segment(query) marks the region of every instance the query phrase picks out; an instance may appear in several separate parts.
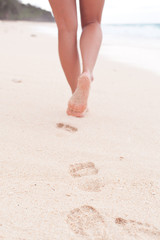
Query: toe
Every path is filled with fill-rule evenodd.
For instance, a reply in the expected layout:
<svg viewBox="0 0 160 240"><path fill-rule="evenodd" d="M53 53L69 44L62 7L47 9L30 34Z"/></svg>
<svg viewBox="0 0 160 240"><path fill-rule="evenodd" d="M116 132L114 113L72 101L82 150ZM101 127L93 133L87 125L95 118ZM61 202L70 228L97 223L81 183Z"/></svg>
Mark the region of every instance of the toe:
<svg viewBox="0 0 160 240"><path fill-rule="evenodd" d="M85 113L88 112L88 108L86 107L86 108L82 110L84 111L74 111L69 109L67 110L67 114L70 115L77 117L84 117Z"/></svg>
<svg viewBox="0 0 160 240"><path fill-rule="evenodd" d="M74 113L74 116L79 117L84 117L84 116L87 111L86 109L82 112L80 112Z"/></svg>
<svg viewBox="0 0 160 240"><path fill-rule="evenodd" d="M80 112L80 113L84 111L86 109L86 105L77 106L75 105L73 109L72 107L72 111L76 112Z"/></svg>

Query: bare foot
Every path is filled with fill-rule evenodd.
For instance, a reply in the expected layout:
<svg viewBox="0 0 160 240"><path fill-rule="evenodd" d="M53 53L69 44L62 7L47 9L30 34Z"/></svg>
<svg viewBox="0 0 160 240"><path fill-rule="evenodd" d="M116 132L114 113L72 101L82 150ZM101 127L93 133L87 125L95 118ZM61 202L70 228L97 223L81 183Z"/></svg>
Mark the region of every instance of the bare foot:
<svg viewBox="0 0 160 240"><path fill-rule="evenodd" d="M77 117L83 117L87 111L87 102L89 94L90 86L92 79L92 78L88 72L85 72L81 74L78 80L77 88L70 99L68 103L68 105L67 114L70 115Z"/></svg>

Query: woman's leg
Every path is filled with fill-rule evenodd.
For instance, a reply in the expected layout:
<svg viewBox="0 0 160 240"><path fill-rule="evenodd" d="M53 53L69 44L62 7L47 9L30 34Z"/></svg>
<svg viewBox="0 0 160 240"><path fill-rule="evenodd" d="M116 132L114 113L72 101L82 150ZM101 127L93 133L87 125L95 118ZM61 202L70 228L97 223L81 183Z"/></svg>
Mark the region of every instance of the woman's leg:
<svg viewBox="0 0 160 240"><path fill-rule="evenodd" d="M73 93L75 90L77 86L77 81L78 77L80 74L80 64L77 46L77 17L76 0L49 0L50 4L52 8L55 19L57 24L58 30L58 43L59 55L62 67L64 71L65 75Z"/></svg>
<svg viewBox="0 0 160 240"><path fill-rule="evenodd" d="M90 87L93 71L97 58L101 44L102 40L102 33L100 23L101 25L101 19L104 3L105 0L80 0L81 21L82 29L82 33L80 41L80 46L82 58L83 68L83 72L79 78L77 88L70 100L69 100L67 112L70 116L71 115L79 117L83 116L84 112L87 108L87 104L89 93Z"/></svg>
<svg viewBox="0 0 160 240"><path fill-rule="evenodd" d="M104 4L104 0L80 0L81 21L82 28L82 32L80 42L81 53L82 57L83 67L83 72L89 72L92 74L97 58L101 44L102 40L101 21L102 13Z"/></svg>

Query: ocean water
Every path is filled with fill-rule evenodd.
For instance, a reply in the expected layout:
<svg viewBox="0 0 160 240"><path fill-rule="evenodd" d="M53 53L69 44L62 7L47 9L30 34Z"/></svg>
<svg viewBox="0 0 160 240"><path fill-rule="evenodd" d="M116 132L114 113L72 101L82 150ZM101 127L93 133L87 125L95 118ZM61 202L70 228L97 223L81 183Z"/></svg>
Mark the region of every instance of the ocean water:
<svg viewBox="0 0 160 240"><path fill-rule="evenodd" d="M103 33L108 36L111 35L111 36L115 36L131 38L136 38L134 37L141 39L147 38L148 39L159 39L160 41L160 24L112 24L104 24L103 26L102 24Z"/></svg>
<svg viewBox="0 0 160 240"><path fill-rule="evenodd" d="M103 33L103 42L101 50L101 54L103 54L109 58L116 61L126 63L152 71L160 75L160 24L119 24L109 25L105 24L107 25L102 25Z"/></svg>
<svg viewBox="0 0 160 240"><path fill-rule="evenodd" d="M160 75L160 24L103 24L102 27L103 35L103 39L102 46L99 52L104 55L109 59L111 59L114 61L126 63L132 65L152 71ZM50 26L41 26L35 29L37 31L52 35L57 36L57 28ZM78 36L80 37L81 30L79 26Z"/></svg>

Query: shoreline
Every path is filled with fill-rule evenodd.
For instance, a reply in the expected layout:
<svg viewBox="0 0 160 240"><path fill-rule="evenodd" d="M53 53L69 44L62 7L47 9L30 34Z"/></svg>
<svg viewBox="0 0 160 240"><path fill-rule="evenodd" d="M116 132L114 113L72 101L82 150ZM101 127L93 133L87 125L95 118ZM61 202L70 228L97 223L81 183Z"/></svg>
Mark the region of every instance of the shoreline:
<svg viewBox="0 0 160 240"><path fill-rule="evenodd" d="M151 72L124 64L108 60L103 55L99 55L94 73L95 79L92 85L89 100L89 111L85 118L80 119L66 115L67 103L71 93L63 72L60 66L57 49L57 38L44 34L35 32L31 27L31 23L13 23L0 24L0 42L2 47L0 58L0 192L0 239L9 240L27 239L32 240L57 240L61 239L70 240L87 240L91 238L118 240L137 240L141 239L150 240L157 240L160 236L159 210L160 202L160 152L159 148L160 138L160 115L159 108L160 98L159 91L160 85L159 76Z"/></svg>

